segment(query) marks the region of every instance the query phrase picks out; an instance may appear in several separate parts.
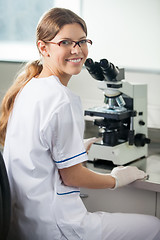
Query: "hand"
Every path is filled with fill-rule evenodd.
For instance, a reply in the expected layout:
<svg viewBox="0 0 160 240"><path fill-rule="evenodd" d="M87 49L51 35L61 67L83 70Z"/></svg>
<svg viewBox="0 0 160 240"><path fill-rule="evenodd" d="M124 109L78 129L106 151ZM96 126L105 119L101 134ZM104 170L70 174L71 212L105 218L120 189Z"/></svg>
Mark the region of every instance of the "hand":
<svg viewBox="0 0 160 240"><path fill-rule="evenodd" d="M84 145L87 153L88 153L90 149L92 144L95 142L99 141L101 138L91 137L93 138L85 139L84 140Z"/></svg>
<svg viewBox="0 0 160 240"><path fill-rule="evenodd" d="M124 167L122 166L118 166L120 167L115 167L111 172L111 176L115 178L116 180L116 184L114 188L121 187L126 185L138 179L142 179L146 177L148 175L143 171L138 169L137 167L133 166L128 166Z"/></svg>

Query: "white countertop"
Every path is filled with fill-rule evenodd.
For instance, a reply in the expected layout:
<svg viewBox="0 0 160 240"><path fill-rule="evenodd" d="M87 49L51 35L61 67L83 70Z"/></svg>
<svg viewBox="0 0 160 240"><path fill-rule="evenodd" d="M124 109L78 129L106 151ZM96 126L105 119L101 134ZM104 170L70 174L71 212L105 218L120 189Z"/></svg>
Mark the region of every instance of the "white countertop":
<svg viewBox="0 0 160 240"><path fill-rule="evenodd" d="M133 163L129 165L135 165L146 172L149 176L150 177L146 180L138 180L131 184L129 184L137 188L140 188L152 191L159 192L160 192L160 154L155 154L157 155L152 155L145 159L142 159L138 161L135 164ZM140 168L139 166L140 163ZM142 162L142 166L141 164Z"/></svg>
<svg viewBox="0 0 160 240"><path fill-rule="evenodd" d="M140 188L138 189L143 189L156 192L160 192L160 154L154 154L156 155L152 155L146 158L140 159L126 165L135 166L136 166L140 169L146 172L149 176L147 180L138 180L134 182L129 185L131 187ZM99 161L101 160L94 162L87 162L86 165L88 168L94 171L102 173L108 173L113 169L114 165L111 163L107 161Z"/></svg>

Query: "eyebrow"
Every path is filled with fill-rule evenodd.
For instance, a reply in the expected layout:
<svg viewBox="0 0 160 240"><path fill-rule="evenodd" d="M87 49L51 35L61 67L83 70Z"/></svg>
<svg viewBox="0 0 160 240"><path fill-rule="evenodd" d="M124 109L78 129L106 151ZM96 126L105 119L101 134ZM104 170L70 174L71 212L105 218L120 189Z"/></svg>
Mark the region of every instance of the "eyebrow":
<svg viewBox="0 0 160 240"><path fill-rule="evenodd" d="M67 38L67 36L65 39L65 37L61 39L61 41L64 40L73 40L71 38ZM84 39L86 39L86 36L82 36L84 37L79 38L79 40Z"/></svg>

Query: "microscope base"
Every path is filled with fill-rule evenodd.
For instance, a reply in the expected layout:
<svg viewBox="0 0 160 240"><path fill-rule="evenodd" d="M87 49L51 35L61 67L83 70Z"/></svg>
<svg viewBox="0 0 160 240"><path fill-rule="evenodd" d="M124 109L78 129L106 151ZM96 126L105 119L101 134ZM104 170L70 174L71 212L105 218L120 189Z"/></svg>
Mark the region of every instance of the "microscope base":
<svg viewBox="0 0 160 240"><path fill-rule="evenodd" d="M123 165L133 161L139 159L143 157L147 157L148 153L148 149L146 144L144 147L137 147L134 145L129 145L128 142L126 142L112 147L111 146L107 146L100 143L96 143L92 144L91 148L88 155L88 159L91 161L94 161L98 159L104 160L111 161L116 165Z"/></svg>

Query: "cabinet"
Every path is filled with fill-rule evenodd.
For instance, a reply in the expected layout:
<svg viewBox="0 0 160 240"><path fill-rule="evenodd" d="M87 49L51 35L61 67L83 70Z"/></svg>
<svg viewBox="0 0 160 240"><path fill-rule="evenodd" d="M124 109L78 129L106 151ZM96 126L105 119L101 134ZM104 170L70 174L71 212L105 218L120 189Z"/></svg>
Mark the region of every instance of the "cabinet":
<svg viewBox="0 0 160 240"><path fill-rule="evenodd" d="M158 193L157 194L157 204L156 215L159 219L160 217L160 192Z"/></svg>
<svg viewBox="0 0 160 240"><path fill-rule="evenodd" d="M89 212L101 211L112 212L136 213L147 214L155 216L155 212L160 217L160 193L158 193L158 197L157 201L156 201L157 193L155 192L141 189L137 189L133 187L127 186L126 187L118 188L114 190L106 189L81 189L81 193L82 199L86 207ZM156 202L159 203L159 206L157 206Z"/></svg>

